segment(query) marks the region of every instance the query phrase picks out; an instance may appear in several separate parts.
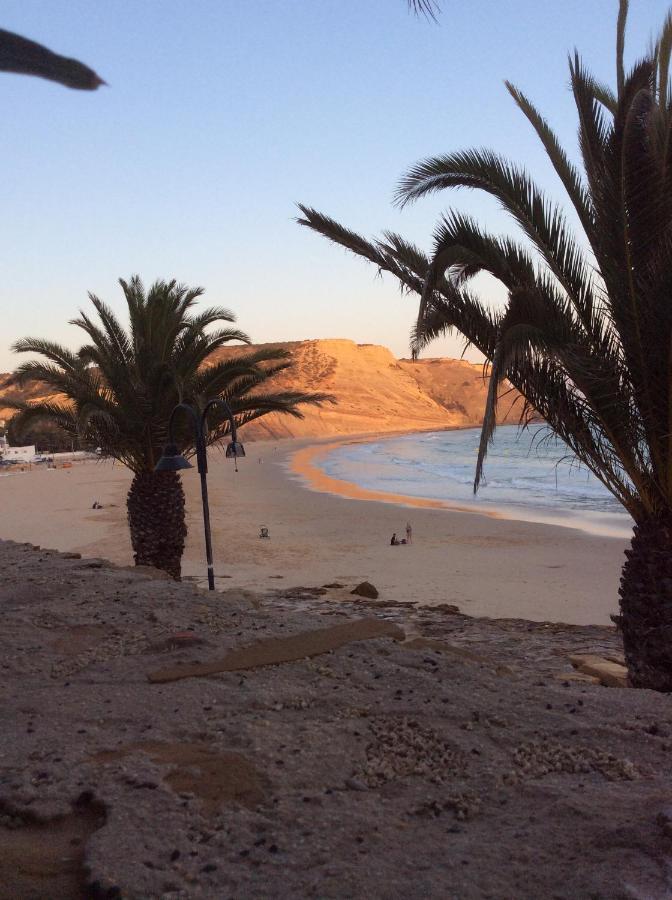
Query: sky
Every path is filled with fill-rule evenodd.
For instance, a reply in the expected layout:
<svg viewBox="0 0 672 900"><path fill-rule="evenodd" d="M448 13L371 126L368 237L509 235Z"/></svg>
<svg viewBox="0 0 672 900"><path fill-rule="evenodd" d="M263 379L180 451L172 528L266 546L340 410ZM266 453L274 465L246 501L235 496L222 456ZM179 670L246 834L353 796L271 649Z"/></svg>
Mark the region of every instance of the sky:
<svg viewBox="0 0 672 900"><path fill-rule="evenodd" d="M476 146L493 148L525 165L550 195L562 200L562 191L530 127L502 85L506 77L526 92L549 119L572 154L576 155L576 122L568 85L567 52L577 48L597 76L613 83L616 0L441 0L438 24L412 16L403 0L2 0L0 25L91 65L109 85L93 93L73 91L40 79L0 74L0 107L3 111L0 162L0 371L10 371L20 360L8 347L27 334L78 346L81 333L67 322L86 306L89 290L104 299L123 317L125 303L116 279L138 273L147 284L160 277L206 288L206 301L233 309L239 326L257 342L333 337L386 345L398 356L408 355L408 335L418 307L415 298L401 295L394 278L377 278L374 268L295 223L297 201L314 207L368 237L390 228L430 250L433 225L449 205L473 214L490 230L516 232L491 199L467 192L438 194L402 211L391 205L396 182L408 167L426 156ZM643 53L669 7L669 0L632 0L625 56L630 63ZM435 342L424 355L460 355L462 341L451 337ZM478 286L491 303L503 302L496 285L482 279Z"/></svg>

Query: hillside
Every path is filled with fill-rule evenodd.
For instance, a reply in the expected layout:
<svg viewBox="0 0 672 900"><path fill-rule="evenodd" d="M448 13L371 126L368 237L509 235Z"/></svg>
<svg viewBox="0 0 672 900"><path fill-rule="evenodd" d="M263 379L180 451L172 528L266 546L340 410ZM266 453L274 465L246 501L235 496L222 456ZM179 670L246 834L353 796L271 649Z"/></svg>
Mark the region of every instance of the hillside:
<svg viewBox="0 0 672 900"><path fill-rule="evenodd" d="M284 416L271 415L246 427L248 439L325 436L371 432L409 431L481 424L488 384L483 378L482 366L448 358L422 361L397 360L387 348L377 345L359 344L342 338L273 344L291 351L295 367L277 378L278 387L326 392L334 395L338 403L320 408L305 408L303 421ZM244 352L245 347L222 350L222 357ZM505 421L517 421L517 410ZM505 412L511 405L508 401L502 406Z"/></svg>
<svg viewBox="0 0 672 900"><path fill-rule="evenodd" d="M276 378L278 388L327 392L335 396L337 403L319 408L306 408L304 420L274 414L246 426L244 437L248 440L270 438L324 436L370 432L413 431L480 424L488 388L480 366L456 359L397 360L386 347L357 343L343 339L330 339L272 344L291 351L295 367ZM17 393L32 400L44 396L36 383ZM246 351L245 347L231 347L221 351L217 358L226 358ZM3 408L0 400L0 418L11 418L11 410ZM0 397L8 380L8 375L0 375ZM517 421L519 405L504 420ZM512 401L508 398L502 405L507 413Z"/></svg>
<svg viewBox="0 0 672 900"><path fill-rule="evenodd" d="M423 391L449 412L464 417L464 424L480 424L482 420L489 379L483 380L483 366L462 360L447 358L431 358L414 361L403 359L398 363L418 384ZM522 409L522 398L518 392L504 388L501 393L499 404L499 421L518 423Z"/></svg>

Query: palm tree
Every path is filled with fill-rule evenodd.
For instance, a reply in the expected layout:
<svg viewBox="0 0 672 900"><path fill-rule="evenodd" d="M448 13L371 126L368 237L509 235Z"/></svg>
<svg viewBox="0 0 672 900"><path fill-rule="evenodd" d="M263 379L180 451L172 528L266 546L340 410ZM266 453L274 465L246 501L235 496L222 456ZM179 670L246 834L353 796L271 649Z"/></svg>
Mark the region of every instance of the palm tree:
<svg viewBox="0 0 672 900"><path fill-rule="evenodd" d="M230 405L238 427L274 411L301 418L300 405L333 400L328 395L266 390L274 375L292 366L287 352L280 349L260 349L217 361L212 355L230 341L250 342L244 332L225 326L235 320L232 313L218 306L195 312L194 306L204 289L185 287L174 282L157 281L146 294L139 277L120 282L128 308L130 330L126 332L110 308L93 294L89 295L98 319L83 312L70 323L82 329L90 340L76 352L46 340L26 338L13 345L16 352L36 354L42 359L25 362L14 373L15 383L38 380L65 399L31 403L4 398L3 403L17 410L11 425L22 432L43 421L54 423L74 439L123 463L135 474L127 498L128 518L136 565L153 565L179 578L186 531L183 488L177 473L153 471L166 439L170 412L180 400L202 405L213 396L222 396ZM229 422L215 409L210 418L209 444L220 441L229 431ZM182 453L193 453L193 436L186 423L178 422L175 436Z"/></svg>
<svg viewBox="0 0 672 900"><path fill-rule="evenodd" d="M381 240L369 241L305 206L300 222L394 275L406 290L420 294L419 312L411 343L415 355L438 335L457 330L487 357L492 375L476 467L475 491L481 478L485 456L495 428L498 394L505 379L524 395L523 425L534 409L632 515L635 525L620 584L620 616L612 617L621 630L632 685L672 691L672 102L668 77L672 44L672 14L668 15L654 48L626 74L623 57L628 0L620 0L617 28L617 75L615 92L593 79L576 53L569 60L571 85L578 114L582 171L573 164L546 120L522 92L507 82L509 92L538 135L573 206L584 235L574 236L561 209L546 197L522 167L488 150L470 150L432 158L413 167L399 184L398 201L403 205L443 188L472 188L494 196L522 230L527 242L490 234L469 217L450 210L437 225L430 256L389 231ZM508 298L504 309L496 311L470 290L469 282L478 272L488 272L505 286Z"/></svg>

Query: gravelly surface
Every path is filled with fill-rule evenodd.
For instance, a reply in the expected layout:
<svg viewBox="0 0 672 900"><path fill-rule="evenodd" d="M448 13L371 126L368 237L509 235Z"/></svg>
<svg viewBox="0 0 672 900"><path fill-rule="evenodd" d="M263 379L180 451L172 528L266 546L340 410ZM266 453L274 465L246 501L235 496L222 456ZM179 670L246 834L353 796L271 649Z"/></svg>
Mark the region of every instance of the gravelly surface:
<svg viewBox="0 0 672 900"><path fill-rule="evenodd" d="M2 628L0 632L0 874L3 833L19 834L37 820L52 821L94 802L105 806L105 822L86 840L84 877L95 887L72 889L70 896L146 898L236 897L397 898L672 898L671 838L666 832L664 811L671 802L672 710L668 696L559 681L555 675L572 671L565 657L572 652L620 653L614 629L472 619L449 610L414 609L355 601L346 588L282 590L263 598L237 591L212 596L191 584L179 584L92 561L6 542L0 544ZM387 639L354 643L327 655L271 667L164 684L149 684L147 674L165 666L213 659L263 637L288 635L373 614L401 623L408 635L449 643L444 652L428 646L413 649ZM190 630L202 643L178 637Z"/></svg>

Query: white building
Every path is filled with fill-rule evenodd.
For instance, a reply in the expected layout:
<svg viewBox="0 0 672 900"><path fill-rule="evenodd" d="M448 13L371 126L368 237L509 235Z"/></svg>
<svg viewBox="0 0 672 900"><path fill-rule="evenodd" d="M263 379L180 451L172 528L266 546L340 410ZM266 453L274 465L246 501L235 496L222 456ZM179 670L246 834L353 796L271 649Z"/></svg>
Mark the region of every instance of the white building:
<svg viewBox="0 0 672 900"><path fill-rule="evenodd" d="M0 452L4 460L12 460L20 462L31 462L35 456L35 445L32 445L20 447L9 446L0 444Z"/></svg>

